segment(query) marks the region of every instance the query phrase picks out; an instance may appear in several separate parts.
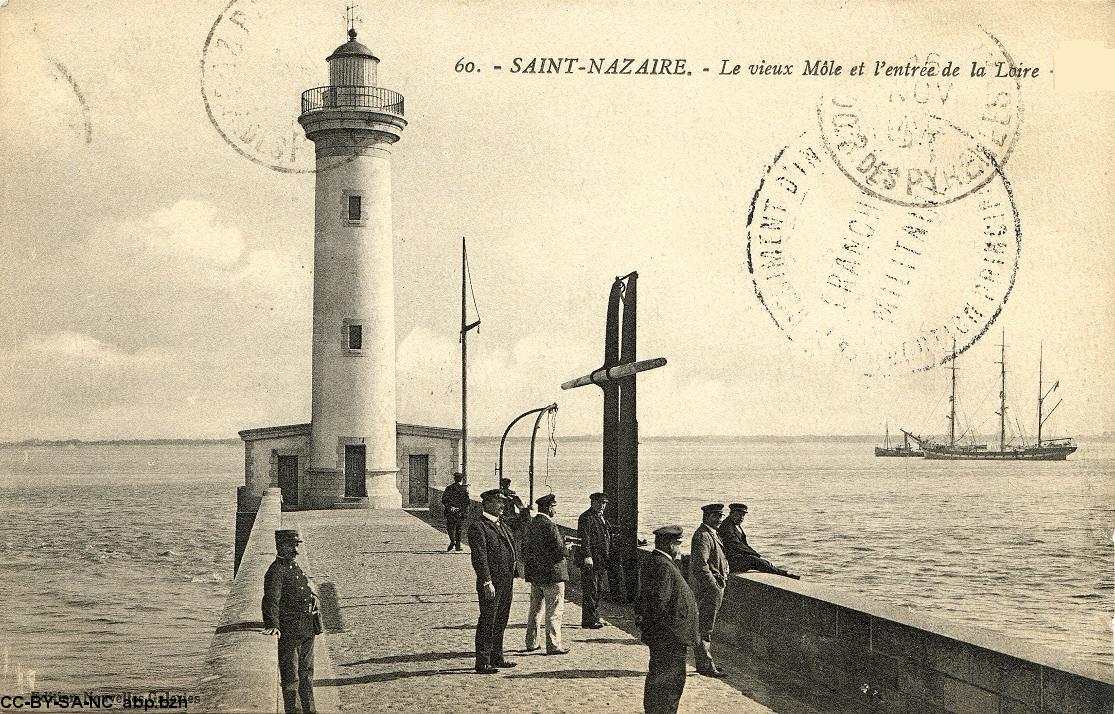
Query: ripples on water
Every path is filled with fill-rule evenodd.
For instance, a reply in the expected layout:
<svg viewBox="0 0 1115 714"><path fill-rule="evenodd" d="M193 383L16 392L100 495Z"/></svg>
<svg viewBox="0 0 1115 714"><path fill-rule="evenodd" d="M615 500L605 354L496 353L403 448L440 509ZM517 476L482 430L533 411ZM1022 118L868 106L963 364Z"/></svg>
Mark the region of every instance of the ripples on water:
<svg viewBox="0 0 1115 714"><path fill-rule="evenodd" d="M1110 623L1113 591L1111 534L1115 513L1114 444L1088 443L1066 463L1022 464L875 459L870 444L780 444L690 439L645 441L641 447L641 529L645 535L667 521L695 527L703 503L745 501L751 510L746 522L750 542L765 555L817 582L964 624L980 625L1096 662L1110 664ZM242 483L243 450L237 445L0 448L0 580L6 587L5 609L0 610L0 649L25 668L35 670L39 690L189 690L194 686L227 590L231 573L235 489ZM540 441L536 465L536 497L552 489L559 497L559 520L569 523L587 506L587 494L600 488L600 443L562 442L557 457L545 455ZM470 442L473 494L487 488L498 451L498 440ZM527 442L515 439L508 443L505 469L525 498Z"/></svg>
<svg viewBox="0 0 1115 714"><path fill-rule="evenodd" d="M37 689L73 692L91 689L140 692L151 690L189 691L194 687L215 624L224 602L231 573L235 486L242 482L242 448L224 445L197 446L88 446L72 448L0 448L0 581L6 585L6 606L0 614L0 648L6 649L11 662L35 671Z"/></svg>

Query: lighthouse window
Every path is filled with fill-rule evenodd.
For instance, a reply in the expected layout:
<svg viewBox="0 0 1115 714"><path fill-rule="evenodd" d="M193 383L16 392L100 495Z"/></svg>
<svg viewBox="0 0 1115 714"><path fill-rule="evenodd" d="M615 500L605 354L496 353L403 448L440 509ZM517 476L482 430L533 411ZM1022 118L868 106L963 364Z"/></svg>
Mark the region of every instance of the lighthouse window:
<svg viewBox="0 0 1115 714"><path fill-rule="evenodd" d="M361 214L362 208L360 195L350 195L348 199L348 220L353 221L357 221L361 220Z"/></svg>
<svg viewBox="0 0 1115 714"><path fill-rule="evenodd" d="M356 324L352 324L348 326L348 349L354 350L358 350L362 348L362 325Z"/></svg>

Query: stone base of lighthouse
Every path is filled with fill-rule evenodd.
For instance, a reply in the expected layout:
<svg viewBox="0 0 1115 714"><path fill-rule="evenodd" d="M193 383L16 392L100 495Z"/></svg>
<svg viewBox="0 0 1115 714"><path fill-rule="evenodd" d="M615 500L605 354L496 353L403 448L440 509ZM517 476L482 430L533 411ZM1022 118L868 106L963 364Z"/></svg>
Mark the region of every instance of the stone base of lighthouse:
<svg viewBox="0 0 1115 714"><path fill-rule="evenodd" d="M371 471L366 469L362 477L356 477L362 480L362 488L355 488L352 482L353 477L338 469L307 468L305 472L306 478L306 487L298 500L303 501L307 507L320 508L402 509L403 499L398 483L399 469Z"/></svg>
<svg viewBox="0 0 1115 714"><path fill-rule="evenodd" d="M373 509L391 508L398 509L402 507L402 496L396 485L398 469L389 471L375 472L367 472L365 478L365 486L367 503L365 507Z"/></svg>
<svg viewBox="0 0 1115 714"><path fill-rule="evenodd" d="M342 468L315 468L311 466L311 425L303 424L244 430L240 432L245 448L245 482L239 493L245 512L252 511L251 504L266 488L279 488L283 492L283 510L342 508L389 509L430 507L430 489L442 489L453 480L452 474L459 468L461 430L457 429L399 423L396 430L395 469L367 469L349 474Z"/></svg>

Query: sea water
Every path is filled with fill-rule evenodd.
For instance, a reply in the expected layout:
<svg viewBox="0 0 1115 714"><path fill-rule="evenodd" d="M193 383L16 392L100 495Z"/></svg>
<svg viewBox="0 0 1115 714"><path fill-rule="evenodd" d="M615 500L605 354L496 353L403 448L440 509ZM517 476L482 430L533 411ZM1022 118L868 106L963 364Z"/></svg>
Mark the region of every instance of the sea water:
<svg viewBox="0 0 1115 714"><path fill-rule="evenodd" d="M870 444L691 439L645 439L640 448L641 530L645 536L660 524L679 523L691 534L703 503L743 501L751 508L745 524L751 544L771 560L815 582L966 625L978 625L1110 667L1113 582L1111 537L1115 513L1115 444L1087 443L1065 463L944 462L874 458ZM194 687L231 579L235 490L243 481L243 450L240 444L215 443L174 446L104 445L0 447L0 578L5 596L0 613L0 660L7 668L1 689L12 690L17 669L41 691L189 691ZM600 483L600 441L558 439L557 455L547 451L541 434L536 448L534 498L551 491L558 495L559 521L572 524ZM495 484L498 439L470 440L470 480L474 497ZM505 472L526 500L530 493L527 440L513 439L505 446Z"/></svg>

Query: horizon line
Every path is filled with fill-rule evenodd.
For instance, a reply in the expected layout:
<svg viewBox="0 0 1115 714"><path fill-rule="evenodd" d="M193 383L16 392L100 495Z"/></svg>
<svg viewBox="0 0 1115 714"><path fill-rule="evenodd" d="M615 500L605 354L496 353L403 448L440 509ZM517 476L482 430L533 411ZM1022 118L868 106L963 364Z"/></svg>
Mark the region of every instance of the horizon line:
<svg viewBox="0 0 1115 714"><path fill-rule="evenodd" d="M241 443L241 438L235 437L167 437L49 438L30 437L22 439L0 441L0 446L68 445L147 444L151 445ZM878 438L880 434L848 433L828 434L806 433L802 434L668 434L640 435L640 440L708 439L761 441L766 440L821 440L872 440ZM598 440L602 438L602 433L559 435L557 440L579 441ZM1115 432L1105 431L1073 437L1079 439L1115 439ZM493 434L470 435L468 440L497 440L501 436ZM509 436L507 440L524 441L532 438L528 436Z"/></svg>

